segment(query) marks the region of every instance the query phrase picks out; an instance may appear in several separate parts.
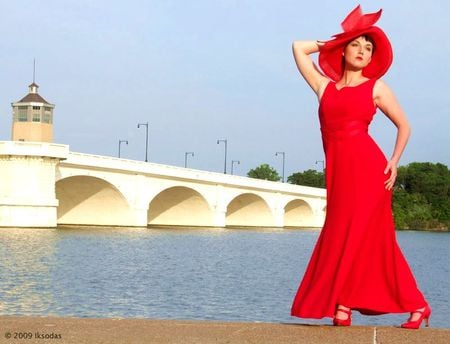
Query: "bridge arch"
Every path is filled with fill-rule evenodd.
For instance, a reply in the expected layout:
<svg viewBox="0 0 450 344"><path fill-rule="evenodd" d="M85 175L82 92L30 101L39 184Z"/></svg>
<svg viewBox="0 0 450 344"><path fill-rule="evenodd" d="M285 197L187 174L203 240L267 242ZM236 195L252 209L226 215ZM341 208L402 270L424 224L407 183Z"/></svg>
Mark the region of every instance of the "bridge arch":
<svg viewBox="0 0 450 344"><path fill-rule="evenodd" d="M244 193L232 199L228 205L226 215L226 221L225 219L226 226L245 226L260 227L275 226L274 217L270 208L267 203L262 197L252 193Z"/></svg>
<svg viewBox="0 0 450 344"><path fill-rule="evenodd" d="M57 224L103 225L126 226L133 222L133 213L126 199L120 191L112 184L100 178L89 176L78 175L61 179L57 181L55 186L56 192L56 197L59 201L59 205L57 211Z"/></svg>
<svg viewBox="0 0 450 344"><path fill-rule="evenodd" d="M284 227L303 227L307 226L313 222L314 218L314 214L312 209L310 205L305 201L300 199L296 199L287 203L284 209Z"/></svg>
<svg viewBox="0 0 450 344"><path fill-rule="evenodd" d="M191 188L183 186L174 186L162 191L153 198L150 203L147 216L149 225L180 226L213 226L213 213L206 199L198 192Z"/></svg>

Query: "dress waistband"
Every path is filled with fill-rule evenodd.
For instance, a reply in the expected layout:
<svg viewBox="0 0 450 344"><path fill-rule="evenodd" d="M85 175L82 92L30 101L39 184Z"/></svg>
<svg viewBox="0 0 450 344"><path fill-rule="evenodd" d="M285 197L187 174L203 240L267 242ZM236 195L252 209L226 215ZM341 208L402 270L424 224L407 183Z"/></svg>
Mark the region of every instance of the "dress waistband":
<svg viewBox="0 0 450 344"><path fill-rule="evenodd" d="M368 132L368 123L361 121L350 121L346 122L333 124L329 124L325 127L321 127L322 136L327 139L332 140L338 140L347 138L352 137L359 134Z"/></svg>

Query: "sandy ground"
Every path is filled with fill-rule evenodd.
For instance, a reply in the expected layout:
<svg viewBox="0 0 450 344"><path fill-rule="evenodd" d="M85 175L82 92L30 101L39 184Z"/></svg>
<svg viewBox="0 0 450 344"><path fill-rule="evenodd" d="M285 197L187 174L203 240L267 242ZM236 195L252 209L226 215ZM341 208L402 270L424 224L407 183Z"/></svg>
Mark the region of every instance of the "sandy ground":
<svg viewBox="0 0 450 344"><path fill-rule="evenodd" d="M443 329L423 328L419 330L408 330L392 327L372 327L366 326L338 327L319 325L268 323L247 323L200 321L187 321L135 319L108 319L41 317L0 317L0 343L74 343L78 344L91 343L152 343L184 343L188 344L217 343L253 343L257 344L274 343L280 344L287 343L303 343L312 344L317 343L344 344L420 344L428 343L437 344L450 344L450 329Z"/></svg>

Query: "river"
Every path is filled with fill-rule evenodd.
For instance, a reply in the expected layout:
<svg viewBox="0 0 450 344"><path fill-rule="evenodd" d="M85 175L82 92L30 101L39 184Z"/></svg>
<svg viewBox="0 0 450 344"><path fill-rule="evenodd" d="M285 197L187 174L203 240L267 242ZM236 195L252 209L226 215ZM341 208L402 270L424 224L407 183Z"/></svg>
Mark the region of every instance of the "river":
<svg viewBox="0 0 450 344"><path fill-rule="evenodd" d="M319 320L299 319L290 316L290 306L319 232L314 230L222 229L151 229L119 228L9 229L0 229L0 315L143 318L164 319L186 319L232 321L303 323L330 323L330 319ZM397 233L398 240L420 286L433 310L430 322L433 327L450 328L450 233L439 233L406 231ZM353 324L390 326L400 324L408 315L361 316L357 312L353 318Z"/></svg>

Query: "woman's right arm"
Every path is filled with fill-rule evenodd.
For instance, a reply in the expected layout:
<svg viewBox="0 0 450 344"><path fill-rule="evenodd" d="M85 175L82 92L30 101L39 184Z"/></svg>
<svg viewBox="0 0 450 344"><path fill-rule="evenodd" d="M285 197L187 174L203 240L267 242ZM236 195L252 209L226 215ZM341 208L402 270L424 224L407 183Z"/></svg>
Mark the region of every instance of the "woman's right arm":
<svg viewBox="0 0 450 344"><path fill-rule="evenodd" d="M325 87L330 80L320 72L317 67L314 63L310 56L311 54L319 52L320 47L325 43L317 41L294 41L292 45L294 57L297 66L301 74L305 80L314 91L320 99Z"/></svg>

